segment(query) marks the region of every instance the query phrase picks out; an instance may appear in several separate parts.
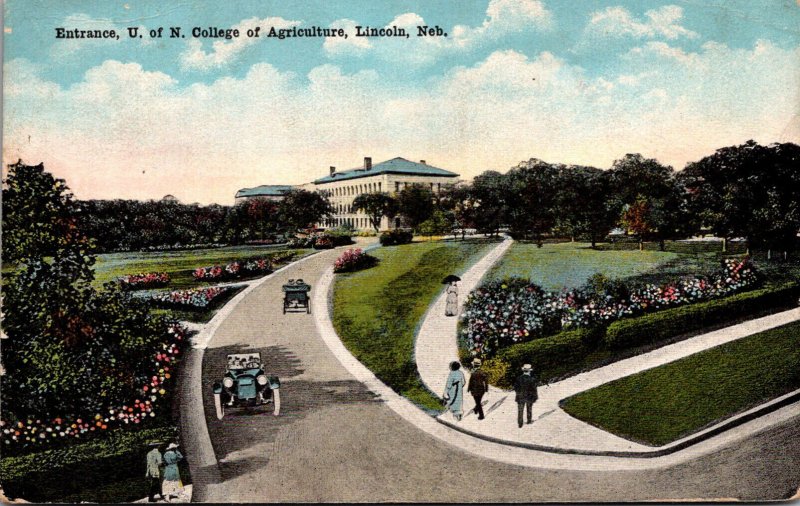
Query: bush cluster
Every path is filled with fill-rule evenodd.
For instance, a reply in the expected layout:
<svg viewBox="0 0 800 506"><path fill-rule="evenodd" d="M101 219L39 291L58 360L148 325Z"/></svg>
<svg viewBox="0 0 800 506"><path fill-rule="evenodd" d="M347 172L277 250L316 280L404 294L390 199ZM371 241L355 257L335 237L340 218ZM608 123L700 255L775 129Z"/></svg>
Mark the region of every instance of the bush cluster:
<svg viewBox="0 0 800 506"><path fill-rule="evenodd" d="M605 344L611 349L621 349L644 345L666 339L680 332L688 332L714 325L742 316L757 313L786 303L797 298L800 293L800 285L796 283L786 283L777 287L765 288L737 294L729 297L666 310L631 319L623 319L610 324L603 339Z"/></svg>
<svg viewBox="0 0 800 506"><path fill-rule="evenodd" d="M406 244L411 243L413 238L413 234L411 231L399 229L393 229L395 230L384 231L380 236L379 240L382 246L388 246Z"/></svg>
<svg viewBox="0 0 800 506"><path fill-rule="evenodd" d="M617 321L608 326L566 331L550 336L510 346L499 351L495 357L485 361L483 368L488 372L493 383L501 387L511 387L523 364L531 363L540 379L546 381L577 373L587 366L593 355L610 357L643 345L654 344L679 334L773 309L791 306L800 294L800 282L791 282L774 287L769 287L714 300Z"/></svg>
<svg viewBox="0 0 800 506"><path fill-rule="evenodd" d="M348 245L353 243L350 235L346 232L333 230L322 233L315 233L311 234L306 237L294 238L287 242L287 246L295 248L329 249L334 247Z"/></svg>
<svg viewBox="0 0 800 506"><path fill-rule="evenodd" d="M336 273L351 272L371 267L377 263L377 258L371 256L365 253L359 248L354 249L347 249L334 263L334 272Z"/></svg>

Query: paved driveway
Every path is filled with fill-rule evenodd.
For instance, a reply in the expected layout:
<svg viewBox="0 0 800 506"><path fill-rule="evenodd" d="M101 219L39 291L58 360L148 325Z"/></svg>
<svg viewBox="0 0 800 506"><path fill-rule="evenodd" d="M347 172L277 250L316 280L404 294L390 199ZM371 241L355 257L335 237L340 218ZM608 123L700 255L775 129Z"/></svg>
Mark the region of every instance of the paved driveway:
<svg viewBox="0 0 800 506"><path fill-rule="evenodd" d="M203 399L209 431L221 470L221 483L195 486L195 499L218 502L355 501L453 501L457 502L538 501L591 501L702 498L780 499L794 494L800 481L800 416L759 434L733 447L727 447L695 461L662 470L614 472L540 470L500 463L468 454L422 432L389 409L341 366L318 336L312 317L304 313L281 314L282 285L288 278L302 278L313 286L339 253L331 250L283 271L254 290L220 326L203 359ZM225 354L239 351L261 351L267 370L282 377L282 414L276 418L269 407L229 414L221 421L215 418L210 384L222 376Z"/></svg>

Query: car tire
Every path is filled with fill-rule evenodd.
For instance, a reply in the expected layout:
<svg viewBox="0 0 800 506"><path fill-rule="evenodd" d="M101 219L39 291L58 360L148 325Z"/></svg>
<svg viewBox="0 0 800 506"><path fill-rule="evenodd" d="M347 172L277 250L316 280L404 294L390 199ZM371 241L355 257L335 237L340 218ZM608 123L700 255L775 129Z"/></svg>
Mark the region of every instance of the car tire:
<svg viewBox="0 0 800 506"><path fill-rule="evenodd" d="M214 400L216 412L216 415L219 420L223 419L224 415L224 407L222 403L221 394L214 394Z"/></svg>
<svg viewBox="0 0 800 506"><path fill-rule="evenodd" d="M280 395L280 390L279 388L272 391L274 408L273 413L274 416L278 416L280 413L281 404Z"/></svg>

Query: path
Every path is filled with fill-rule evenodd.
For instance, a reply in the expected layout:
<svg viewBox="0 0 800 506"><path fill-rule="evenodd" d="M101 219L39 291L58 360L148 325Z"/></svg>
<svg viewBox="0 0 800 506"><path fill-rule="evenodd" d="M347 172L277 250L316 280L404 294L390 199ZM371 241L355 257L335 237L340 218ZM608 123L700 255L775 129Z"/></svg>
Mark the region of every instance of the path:
<svg viewBox="0 0 800 506"><path fill-rule="evenodd" d="M650 454L682 447L688 442L718 430L720 425L732 422L728 420L696 434L656 449L652 447L632 442L590 425L570 416L559 407L560 400L616 379L671 362L709 348L800 319L800 307L791 310L757 319L698 336L554 383L539 389L540 397L533 408L534 424L520 429L516 424L517 410L513 391L506 391L492 387L484 399L486 418L480 421L470 410L474 405L472 398L465 392L465 416L458 422L448 412L438 418L452 427L477 435L518 445L572 452L618 454ZM427 312L416 340L415 360L423 382L436 394L441 396L448 371L448 363L458 359L456 324L457 318L443 316L447 293L442 293ZM510 244L507 239L472 267L463 278L459 301L461 311L466 294L478 285L479 281ZM799 392L794 392L783 397L797 396ZM738 416L751 416L750 411ZM469 379L469 371L465 370L465 376ZM774 402L782 402L787 399L781 398Z"/></svg>
<svg viewBox="0 0 800 506"><path fill-rule="evenodd" d="M327 332L321 332L317 315L328 311L324 282L333 280L330 267L338 252L323 252L272 276L246 294L210 336L197 385L189 389L196 390L205 415L214 460L220 459L217 475L195 462L196 449L187 446L187 458L192 466L195 501L243 502L292 501L397 501L402 502L593 501L695 498L700 497L779 498L791 496L797 488L797 477L791 470L800 465L800 428L793 419L735 444L722 444L691 460L664 459L658 468L614 472L608 463L625 459L548 454L490 443L449 429L392 392L381 391L382 383L350 369L356 365L344 365L352 356L331 353ZM215 419L210 384L221 375L221 358L230 351L243 349L261 351L269 370L277 373L282 379L282 414L276 418L267 410L232 414L221 421ZM280 315L280 287L287 278L301 277L312 285L312 314ZM757 463L753 456L765 459Z"/></svg>

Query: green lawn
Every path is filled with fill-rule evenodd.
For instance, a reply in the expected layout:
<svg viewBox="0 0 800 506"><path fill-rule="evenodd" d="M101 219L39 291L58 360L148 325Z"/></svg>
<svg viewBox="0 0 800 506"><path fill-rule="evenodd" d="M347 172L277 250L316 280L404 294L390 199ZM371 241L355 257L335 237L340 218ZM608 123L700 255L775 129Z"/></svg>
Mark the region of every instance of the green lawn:
<svg viewBox="0 0 800 506"><path fill-rule="evenodd" d="M546 244L541 248L531 243L523 243L515 242L500 262L491 269L486 279L501 279L514 276L526 278L548 290L559 290L565 287L571 288L583 285L589 276L599 272L611 278L620 278L634 276L655 270L661 265L676 259L678 254L670 252L648 251L604 251L591 249L589 243L568 243Z"/></svg>
<svg viewBox="0 0 800 506"><path fill-rule="evenodd" d="M271 254L288 250L287 248L271 246L230 246L220 248L162 252L124 252L98 255L95 267L95 286L100 287L105 283L124 275L151 272L166 272L170 275L171 281L167 288L174 289L182 289L218 283L216 282L196 282L191 274L195 268L213 265L221 265L234 261L265 257ZM296 259L311 253L312 249L293 250L297 254Z"/></svg>
<svg viewBox="0 0 800 506"><path fill-rule="evenodd" d="M441 281L448 273L461 274L491 247L492 243L482 240L446 242L426 242L379 248L369 253L381 260L377 266L360 272L335 275L333 321L337 332L351 352L383 381L396 391L423 407L434 410L441 410L441 403L421 383L413 358L414 336L426 310L443 288Z"/></svg>
<svg viewBox="0 0 800 506"><path fill-rule="evenodd" d="M625 438L655 446L662 446L764 402L800 388L800 321L763 332L707 350L674 362L608 383L566 399L563 406L570 415Z"/></svg>

